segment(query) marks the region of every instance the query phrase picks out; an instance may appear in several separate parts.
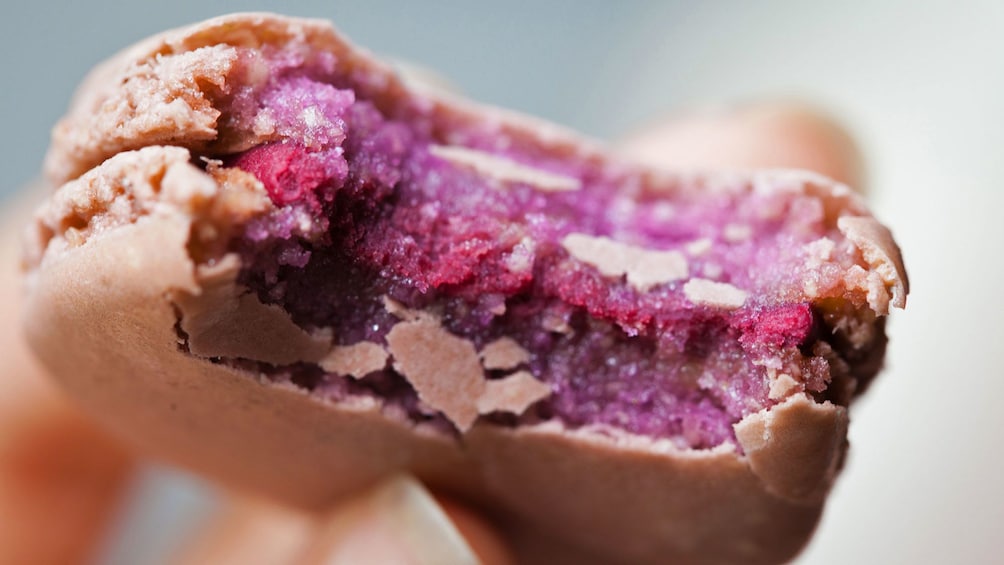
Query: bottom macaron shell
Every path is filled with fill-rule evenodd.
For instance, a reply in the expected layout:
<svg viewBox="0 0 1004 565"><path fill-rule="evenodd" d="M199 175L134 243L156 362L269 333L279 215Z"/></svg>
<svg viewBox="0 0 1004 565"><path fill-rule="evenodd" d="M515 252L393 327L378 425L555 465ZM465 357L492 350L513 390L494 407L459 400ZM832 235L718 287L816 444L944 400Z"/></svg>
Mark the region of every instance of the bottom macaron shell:
<svg viewBox="0 0 1004 565"><path fill-rule="evenodd" d="M770 494L745 460L728 448L685 452L641 438L562 429L559 425L548 424L512 430L483 426L475 429L465 440L481 467L486 488L524 525L555 536L598 555L623 562L744 563L772 563L790 560L806 542L820 516L822 502L802 503L783 500Z"/></svg>

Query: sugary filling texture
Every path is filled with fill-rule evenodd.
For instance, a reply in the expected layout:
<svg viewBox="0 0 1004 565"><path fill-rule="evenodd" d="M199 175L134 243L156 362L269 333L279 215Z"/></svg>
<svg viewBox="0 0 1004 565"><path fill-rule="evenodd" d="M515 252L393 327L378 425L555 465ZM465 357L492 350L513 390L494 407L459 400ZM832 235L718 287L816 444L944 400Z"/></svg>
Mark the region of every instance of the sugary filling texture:
<svg viewBox="0 0 1004 565"><path fill-rule="evenodd" d="M248 224L231 248L244 260L239 280L266 303L280 305L304 329L330 328L336 344L386 343L388 332L402 320L387 305L433 313L447 332L471 342L478 351L506 335L528 354L511 367L487 370L489 380L523 369L550 387L550 394L520 415L489 415L500 424L556 418L569 426L606 425L696 448L713 447L734 438L732 424L798 390L841 402L877 371L884 340L880 326L869 343L852 345L831 320L847 315L875 325L864 305L848 303L843 291L844 272L862 262L858 252L837 229L819 198L786 191L674 189L663 195L644 190L638 173L574 156L559 159L513 141L500 131L451 130L429 119L419 106L381 112L353 77L335 76L332 60L295 51L245 51L243 84L232 91L221 119L225 132L252 132L263 142L234 153L214 156L259 178L276 208ZM419 400L391 362L358 380L308 364L267 368L274 378L289 378L321 395L377 394L417 420L443 421L442 416Z"/></svg>

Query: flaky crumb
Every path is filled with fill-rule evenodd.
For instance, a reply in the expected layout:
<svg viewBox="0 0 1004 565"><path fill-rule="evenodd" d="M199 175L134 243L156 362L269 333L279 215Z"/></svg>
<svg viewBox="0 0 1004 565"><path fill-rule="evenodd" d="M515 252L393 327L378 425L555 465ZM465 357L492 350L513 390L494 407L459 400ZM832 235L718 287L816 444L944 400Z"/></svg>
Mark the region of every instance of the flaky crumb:
<svg viewBox="0 0 1004 565"><path fill-rule="evenodd" d="M530 360L530 354L514 340L508 337L502 337L484 346L480 353L483 365L487 370L506 369L512 369Z"/></svg>
<svg viewBox="0 0 1004 565"><path fill-rule="evenodd" d="M687 282L683 288L685 296L694 304L703 305L720 308L733 309L741 307L747 298L747 292L730 284L717 282L705 279L696 278Z"/></svg>
<svg viewBox="0 0 1004 565"><path fill-rule="evenodd" d="M799 384L792 376L786 373L779 373L770 382L768 397L772 400L778 400L784 398L797 389Z"/></svg>
<svg viewBox="0 0 1004 565"><path fill-rule="evenodd" d="M438 320L438 317L433 312L416 310L410 309L399 302L387 296L383 296L383 301L384 307L387 312L399 319L403 321L413 321L421 319Z"/></svg>
<svg viewBox="0 0 1004 565"><path fill-rule="evenodd" d="M615 277L626 275L628 283L642 291L646 291L657 285L686 278L688 274L688 262L681 252L646 249L614 241L606 237L596 237L578 233L566 235L562 242L563 247L576 259L598 269L600 273L606 276Z"/></svg>
<svg viewBox="0 0 1004 565"><path fill-rule="evenodd" d="M485 391L478 400L477 407L479 413L484 414L499 411L510 412L518 415L523 413L529 406L549 396L551 391L548 385L535 379L532 374L526 371L519 371L501 379L487 381Z"/></svg>
<svg viewBox="0 0 1004 565"><path fill-rule="evenodd" d="M237 255L228 255L211 265L200 266L197 271L197 279L201 288L198 294L178 292L174 300L181 313L181 326L187 335L190 353L204 357L217 357L246 359L281 365L303 362L317 362L330 349L331 331L307 332L294 323L287 312L276 306L262 303L254 293L247 292L235 282L241 265Z"/></svg>
<svg viewBox="0 0 1004 565"><path fill-rule="evenodd" d="M318 363L324 370L340 375L348 375L358 379L372 372L380 370L386 366L388 355L384 348L378 344L364 341L348 346L334 346L330 353Z"/></svg>
<svg viewBox="0 0 1004 565"><path fill-rule="evenodd" d="M811 268L817 268L826 262L830 261L835 247L835 242L827 237L823 237L804 245L807 266Z"/></svg>
<svg viewBox="0 0 1004 565"><path fill-rule="evenodd" d="M508 159L473 149L457 146L440 146L434 145L429 148L429 153L438 158L475 171L505 183L525 184L544 192L559 192L576 191L581 189L581 180L536 168Z"/></svg>
<svg viewBox="0 0 1004 565"><path fill-rule="evenodd" d="M417 319L396 324L386 336L389 351L394 356L394 368L413 386L421 401L441 412L462 431L468 430L478 415L477 402L485 390L485 378L477 352L470 341L451 334L435 320L423 317Z"/></svg>
<svg viewBox="0 0 1004 565"><path fill-rule="evenodd" d="M690 242L685 245L684 248L688 254L694 257L701 256L711 249L713 243L711 239L705 237Z"/></svg>
<svg viewBox="0 0 1004 565"><path fill-rule="evenodd" d="M723 229L722 235L725 240L731 243L738 243L748 240L752 235L752 229L749 225L731 223L726 225Z"/></svg>

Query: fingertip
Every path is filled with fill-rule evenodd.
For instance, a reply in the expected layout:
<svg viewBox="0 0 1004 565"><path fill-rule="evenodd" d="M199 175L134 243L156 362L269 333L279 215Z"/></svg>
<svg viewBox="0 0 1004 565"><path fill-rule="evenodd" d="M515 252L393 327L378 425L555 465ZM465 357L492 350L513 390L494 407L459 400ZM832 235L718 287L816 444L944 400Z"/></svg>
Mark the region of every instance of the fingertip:
<svg viewBox="0 0 1004 565"><path fill-rule="evenodd" d="M273 502L250 497L243 494L231 494L217 511L202 522L189 539L184 540L182 545L174 550L167 562L174 565L195 565L219 563L293 563L309 541L315 530L314 516Z"/></svg>
<svg viewBox="0 0 1004 565"><path fill-rule="evenodd" d="M864 180L864 169L861 153L848 130L825 111L801 102L775 101L744 104L731 109L705 109L671 117L632 133L616 144L618 151L628 159L656 167L687 170L773 168L794 168L811 170L860 189Z"/></svg>
<svg viewBox="0 0 1004 565"><path fill-rule="evenodd" d="M433 496L416 478L398 475L340 503L330 511L320 515L281 506L276 503L240 495L230 496L220 511L200 527L192 538L176 552L170 562L179 565L210 563L251 563L344 564L367 563L435 564L444 563L459 564L508 565L516 562L495 529L476 513L456 501L438 494Z"/></svg>
<svg viewBox="0 0 1004 565"><path fill-rule="evenodd" d="M472 512L453 502L442 503L443 499L437 499L417 480L409 476L396 476L340 506L323 520L300 563L309 564L400 563L433 565L440 563L502 565L511 562L500 539L489 526Z"/></svg>
<svg viewBox="0 0 1004 565"><path fill-rule="evenodd" d="M486 520L468 507L440 494L436 494L435 498L443 510L467 542L483 565L508 565L516 562L514 557L497 530Z"/></svg>
<svg viewBox="0 0 1004 565"><path fill-rule="evenodd" d="M0 327L0 352L5 360L0 375L5 387L0 399L0 525L0 563L30 563L37 564L86 562L93 559L126 492L126 486L134 468L133 456L119 442L98 428L70 402L48 377L30 349L21 331L22 283L19 271L20 235L43 189L35 186L9 199L0 219L0 311L9 322Z"/></svg>

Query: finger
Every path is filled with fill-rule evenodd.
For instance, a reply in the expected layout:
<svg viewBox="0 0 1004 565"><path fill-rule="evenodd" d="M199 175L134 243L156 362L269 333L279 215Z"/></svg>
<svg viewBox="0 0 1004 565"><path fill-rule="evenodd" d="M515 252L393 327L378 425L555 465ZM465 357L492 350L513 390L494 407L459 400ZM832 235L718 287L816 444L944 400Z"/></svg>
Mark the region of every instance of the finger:
<svg viewBox="0 0 1004 565"><path fill-rule="evenodd" d="M5 391L0 397L0 558L0 563L60 564L87 561L91 559L117 506L132 468L131 458L118 444L92 426L45 377L20 332L20 281L18 266L20 229L31 211L28 200L9 204L0 229L0 310L6 323L0 326L0 354L3 360L0 376Z"/></svg>
<svg viewBox="0 0 1004 565"><path fill-rule="evenodd" d="M433 496L414 478L399 475L347 500L322 516L313 516L269 503L235 497L226 508L201 529L200 533L172 561L177 565L191 565L207 563L288 563L309 564L398 563L406 564L481 563L488 565L504 565L514 562L498 533L476 513L447 498Z"/></svg>
<svg viewBox="0 0 1004 565"><path fill-rule="evenodd" d="M500 539L489 526L474 514L453 503L443 506L417 479L402 475L388 480L340 507L324 519L300 562L306 565L320 564L391 563L430 565L445 563L499 565L512 562Z"/></svg>
<svg viewBox="0 0 1004 565"><path fill-rule="evenodd" d="M499 533L489 522L466 506L446 496L436 494L436 500L442 509L478 557L481 564L488 565L503 565L516 562L512 552Z"/></svg>
<svg viewBox="0 0 1004 565"><path fill-rule="evenodd" d="M194 565L224 563L239 563L244 565L291 563L303 552L316 529L316 517L268 502L234 495L229 498L215 515L211 516L169 561L176 565Z"/></svg>
<svg viewBox="0 0 1004 565"><path fill-rule="evenodd" d="M630 134L618 143L617 150L628 158L658 167L691 170L711 169L782 168L799 168L815 171L856 188L860 188L863 182L863 166L860 153L850 134L833 119L820 111L799 103L772 102L745 105L728 111L708 110L677 116Z"/></svg>

